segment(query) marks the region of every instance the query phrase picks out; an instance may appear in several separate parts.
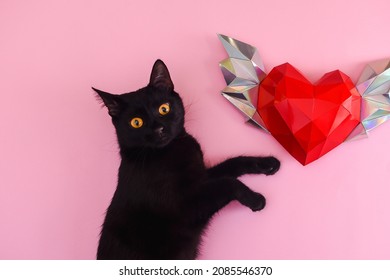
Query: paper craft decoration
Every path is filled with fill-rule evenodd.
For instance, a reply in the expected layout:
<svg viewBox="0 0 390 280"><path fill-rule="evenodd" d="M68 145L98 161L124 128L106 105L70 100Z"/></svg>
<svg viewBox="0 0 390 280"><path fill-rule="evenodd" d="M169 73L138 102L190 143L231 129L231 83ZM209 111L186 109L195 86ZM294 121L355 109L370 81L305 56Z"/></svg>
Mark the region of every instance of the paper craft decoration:
<svg viewBox="0 0 390 280"><path fill-rule="evenodd" d="M360 135L367 135L367 132L370 131L386 121L390 118L390 99L389 95L390 91L390 59L386 59L370 63L364 69L357 83L357 88L362 97L361 124L363 125L358 129L362 129Z"/></svg>
<svg viewBox="0 0 390 280"><path fill-rule="evenodd" d="M361 98L350 78L340 71L335 71L326 74L314 85L292 66L287 63L276 67L267 75L260 85L258 93L258 111L266 127L278 142L301 163L305 165L319 158L343 142L359 123L360 117L360 102Z"/></svg>
<svg viewBox="0 0 390 280"><path fill-rule="evenodd" d="M222 95L246 116L250 120L257 124L263 130L270 133L287 151L303 165L311 163L336 147L346 140L355 139L367 136L367 132L371 130L390 118L390 59L369 63L364 70L356 86L347 75L338 70L326 74L314 84L307 80L298 70L288 63L276 67L267 75L256 48L250 45L224 35L218 35L229 57L219 63L227 85L222 91Z"/></svg>
<svg viewBox="0 0 390 280"><path fill-rule="evenodd" d="M223 35L219 35L222 43L229 56L230 57L220 62L220 67L227 85L222 91L222 95L251 120L261 127L263 130L268 131L257 112L256 107L258 95L258 85L266 75L263 64L258 53L256 48L242 42L233 39Z"/></svg>

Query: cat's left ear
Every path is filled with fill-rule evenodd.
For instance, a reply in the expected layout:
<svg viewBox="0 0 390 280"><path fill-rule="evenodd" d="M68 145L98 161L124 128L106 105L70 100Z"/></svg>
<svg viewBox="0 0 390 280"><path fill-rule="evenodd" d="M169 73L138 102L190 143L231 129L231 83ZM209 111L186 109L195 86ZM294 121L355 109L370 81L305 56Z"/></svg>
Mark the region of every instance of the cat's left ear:
<svg viewBox="0 0 390 280"><path fill-rule="evenodd" d="M151 73L149 85L164 91L169 92L173 91L174 87L173 83L170 76L169 72L166 66L162 60L158 60L154 63L153 68Z"/></svg>

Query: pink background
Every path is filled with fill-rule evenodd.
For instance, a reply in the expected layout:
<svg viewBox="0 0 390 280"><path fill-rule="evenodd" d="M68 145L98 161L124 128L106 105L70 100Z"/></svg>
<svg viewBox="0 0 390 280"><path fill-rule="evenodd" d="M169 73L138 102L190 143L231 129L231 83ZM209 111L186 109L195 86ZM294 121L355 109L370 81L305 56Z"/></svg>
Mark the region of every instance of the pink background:
<svg viewBox="0 0 390 280"><path fill-rule="evenodd" d="M390 25L389 0L345 1L334 0L320 1L305 0L289 1L161 1L43 0L27 1L1 0L0 5L0 209L0 259L93 259L95 255L101 223L115 187L119 157L113 126L105 109L101 109L92 92L91 85L117 94L146 86L153 62L160 57L168 65L177 90L182 95L188 111L186 128L201 142L208 163L216 163L227 157L243 154L254 155L276 155L282 162L282 169L274 176L247 176L242 179L252 188L264 194L269 202L263 212L254 213L234 202L217 214L206 235L201 259L390 259L390 190L388 183L390 168L389 146L390 136L390 123L385 124L371 133L368 139L343 144L316 162L304 167L294 159L270 136L244 123L244 119L219 93L225 84L217 63L227 56L216 35L220 33L234 37L257 47L269 72L273 66L289 61L314 81L328 71L340 69L356 81L365 63L390 56L390 38L385 30Z"/></svg>

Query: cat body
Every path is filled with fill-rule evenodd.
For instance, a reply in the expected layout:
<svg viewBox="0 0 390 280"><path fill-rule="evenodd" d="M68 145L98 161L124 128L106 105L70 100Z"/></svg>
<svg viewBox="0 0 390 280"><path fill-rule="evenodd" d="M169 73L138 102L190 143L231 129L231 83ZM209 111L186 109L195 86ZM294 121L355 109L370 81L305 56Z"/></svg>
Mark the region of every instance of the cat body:
<svg viewBox="0 0 390 280"><path fill-rule="evenodd" d="M119 95L114 95L95 89L108 109L115 127L120 149L121 161L118 176L118 185L107 211L103 225L97 253L97 259L194 259L198 256L201 237L213 215L234 199L256 212L265 206L265 199L261 194L254 192L236 178L244 174L274 174L279 168L280 164L278 160L272 157L238 157L229 159L211 168L205 166L201 147L194 137L187 133L184 127L184 107L181 99L175 91L167 68L161 60L157 60L153 67L149 85L135 92Z"/></svg>

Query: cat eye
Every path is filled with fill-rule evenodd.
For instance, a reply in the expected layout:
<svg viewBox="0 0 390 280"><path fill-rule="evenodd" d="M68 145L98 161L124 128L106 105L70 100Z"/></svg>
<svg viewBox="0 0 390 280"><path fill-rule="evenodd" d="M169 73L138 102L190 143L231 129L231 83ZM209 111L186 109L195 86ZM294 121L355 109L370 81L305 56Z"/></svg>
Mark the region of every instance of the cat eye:
<svg viewBox="0 0 390 280"><path fill-rule="evenodd" d="M135 117L137 118L133 118L130 122L130 125L134 128L138 128L142 127L143 123L143 120L141 118Z"/></svg>
<svg viewBox="0 0 390 280"><path fill-rule="evenodd" d="M165 115L169 113L170 111L170 107L169 103L165 103L163 104L159 107L159 111L160 115Z"/></svg>

